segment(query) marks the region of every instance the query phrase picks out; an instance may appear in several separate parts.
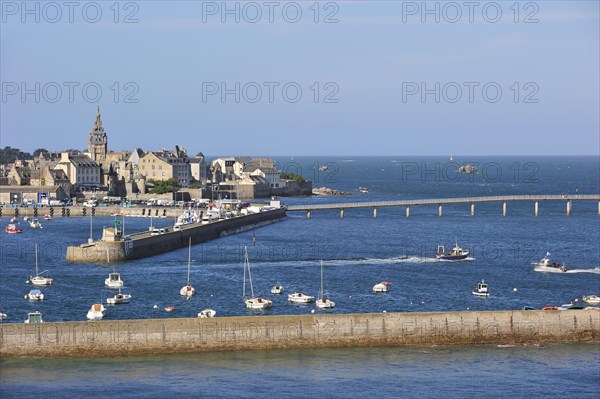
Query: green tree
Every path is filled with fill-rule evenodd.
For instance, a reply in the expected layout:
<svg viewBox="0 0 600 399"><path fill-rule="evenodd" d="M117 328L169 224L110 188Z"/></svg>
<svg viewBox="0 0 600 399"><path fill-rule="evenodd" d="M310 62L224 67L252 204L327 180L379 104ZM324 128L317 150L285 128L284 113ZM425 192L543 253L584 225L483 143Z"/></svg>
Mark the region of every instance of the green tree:
<svg viewBox="0 0 600 399"><path fill-rule="evenodd" d="M287 180L291 180L300 182L304 182L306 181L304 177L300 175L295 174L293 173L284 172L280 173L280 179Z"/></svg>
<svg viewBox="0 0 600 399"><path fill-rule="evenodd" d="M9 146L5 146L4 148L0 149L0 164L12 163L18 159L31 159L31 154L24 152L17 148L13 148Z"/></svg>
<svg viewBox="0 0 600 399"><path fill-rule="evenodd" d="M179 183L177 179L171 178L167 180L160 180L148 179L148 183L155 185L150 191L151 194L163 194L171 192L175 192L179 190Z"/></svg>
<svg viewBox="0 0 600 399"><path fill-rule="evenodd" d="M47 149L43 148L39 148L35 150L32 155L35 159L37 157L42 153L49 153L49 151Z"/></svg>

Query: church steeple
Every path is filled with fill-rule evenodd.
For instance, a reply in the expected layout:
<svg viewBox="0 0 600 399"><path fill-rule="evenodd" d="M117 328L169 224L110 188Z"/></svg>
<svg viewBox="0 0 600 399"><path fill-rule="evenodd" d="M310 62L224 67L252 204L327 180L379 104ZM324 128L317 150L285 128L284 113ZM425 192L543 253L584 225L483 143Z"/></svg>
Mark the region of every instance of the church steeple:
<svg viewBox="0 0 600 399"><path fill-rule="evenodd" d="M96 119L92 128L89 134L88 143L88 151L92 159L97 162L101 162L106 160L107 148L107 136L102 125L99 106L98 105L96 115Z"/></svg>

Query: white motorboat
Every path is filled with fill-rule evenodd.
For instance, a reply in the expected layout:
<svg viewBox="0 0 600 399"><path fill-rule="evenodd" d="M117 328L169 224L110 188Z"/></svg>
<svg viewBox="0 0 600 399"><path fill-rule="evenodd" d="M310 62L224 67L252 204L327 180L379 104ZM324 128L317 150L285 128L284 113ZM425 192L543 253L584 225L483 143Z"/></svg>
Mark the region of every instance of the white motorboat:
<svg viewBox="0 0 600 399"><path fill-rule="evenodd" d="M271 300L255 296L254 293L250 268L250 265L248 257L247 247L245 247L244 256L244 267L243 290L243 299L247 308L252 309L260 310L261 309L268 309L273 305ZM246 297L246 268L247 270L248 276L251 292L251 297Z"/></svg>
<svg viewBox="0 0 600 399"><path fill-rule="evenodd" d="M583 297L583 301L591 305L599 305L600 303L600 296L592 295L584 295Z"/></svg>
<svg viewBox="0 0 600 399"><path fill-rule="evenodd" d="M27 318L24 322L24 323L29 324L39 323L43 323L45 321L43 321L41 312L37 311L29 313L28 314Z"/></svg>
<svg viewBox="0 0 600 399"><path fill-rule="evenodd" d="M89 311L87 313L87 319L90 320L101 320L104 316L106 312L106 308L101 304L93 304Z"/></svg>
<svg viewBox="0 0 600 399"><path fill-rule="evenodd" d="M7 318L7 314L3 313L0 313L0 321L2 321L6 319Z"/></svg>
<svg viewBox="0 0 600 399"><path fill-rule="evenodd" d="M389 288L392 283L390 282L385 281L378 283L373 286L373 291L377 293L385 293L389 291Z"/></svg>
<svg viewBox="0 0 600 399"><path fill-rule="evenodd" d="M33 302L36 301L43 301L44 299L44 294L38 289L32 289L26 296L25 294L25 299L29 299L28 300Z"/></svg>
<svg viewBox="0 0 600 399"><path fill-rule="evenodd" d="M310 303L314 301L316 297L308 295L307 295L300 292L294 292L296 293L289 294L288 297L288 301L294 303Z"/></svg>
<svg viewBox="0 0 600 399"><path fill-rule="evenodd" d="M18 223L18 218L16 217L12 217L9 222L9 223L14 224Z"/></svg>
<svg viewBox="0 0 600 399"><path fill-rule="evenodd" d="M41 224L37 218L33 218L28 221L28 222L31 228L42 228L42 226Z"/></svg>
<svg viewBox="0 0 600 399"><path fill-rule="evenodd" d="M121 293L121 289L119 289L119 292L112 297L107 298L107 304L113 305L122 304L126 304L130 303L131 299L131 295L129 294L123 294Z"/></svg>
<svg viewBox="0 0 600 399"><path fill-rule="evenodd" d="M195 289L190 283L190 274L191 252L191 236L189 239L188 264L187 281L187 285L186 285L180 289L180 295L187 299L190 299L195 293Z"/></svg>
<svg viewBox="0 0 600 399"><path fill-rule="evenodd" d="M111 274L110 272L108 276L105 280L105 286L112 289L120 289L124 286L124 282L121 278L120 273L113 271Z"/></svg>
<svg viewBox="0 0 600 399"><path fill-rule="evenodd" d="M482 278L481 282L478 283L476 288L472 291L472 294L479 297L489 297L489 293L488 286L484 281Z"/></svg>
<svg viewBox="0 0 600 399"><path fill-rule="evenodd" d="M323 309L334 308L335 306L335 302L328 298L324 295L323 262L321 259L321 284L319 297L316 302L316 307L319 308Z"/></svg>
<svg viewBox="0 0 600 399"><path fill-rule="evenodd" d="M541 272L562 273L567 271L567 267L563 264L554 262L550 263L550 254L548 251L546 255L540 261L531 263L534 265L534 271Z"/></svg>
<svg viewBox="0 0 600 399"><path fill-rule="evenodd" d="M366 187L358 187L358 189L357 190L362 193L368 193L369 191L370 190Z"/></svg>
<svg viewBox="0 0 600 399"><path fill-rule="evenodd" d="M30 276L29 282L34 285L37 286L44 286L51 285L53 282L53 278L40 275L46 272L48 271L46 270L40 273L38 271L38 248L36 243L35 248L35 272L36 272L35 276Z"/></svg>
<svg viewBox="0 0 600 399"><path fill-rule="evenodd" d="M200 318L211 318L216 316L216 311L212 309L208 308L207 308L198 313L197 317L198 316Z"/></svg>
<svg viewBox="0 0 600 399"><path fill-rule="evenodd" d="M174 226L175 227L181 228L181 226L189 224L201 222L201 219L195 210L194 210L190 208L186 210L179 216L178 216Z"/></svg>
<svg viewBox="0 0 600 399"><path fill-rule="evenodd" d="M272 295L273 294L282 294L284 291L284 289L282 285L278 282L275 286L272 287L270 291Z"/></svg>

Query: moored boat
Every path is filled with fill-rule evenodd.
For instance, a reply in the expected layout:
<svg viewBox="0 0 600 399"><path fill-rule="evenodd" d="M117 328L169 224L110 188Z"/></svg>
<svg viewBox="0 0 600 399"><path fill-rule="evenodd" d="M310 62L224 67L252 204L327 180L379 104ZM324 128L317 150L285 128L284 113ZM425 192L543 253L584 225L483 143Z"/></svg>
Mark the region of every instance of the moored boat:
<svg viewBox="0 0 600 399"><path fill-rule="evenodd" d="M106 312L106 308L101 304L93 304L89 311L88 311L86 316L88 320L101 320L104 316Z"/></svg>
<svg viewBox="0 0 600 399"><path fill-rule="evenodd" d="M38 219L34 217L35 218L30 219L28 222L31 228L42 228L42 226Z"/></svg>
<svg viewBox="0 0 600 399"><path fill-rule="evenodd" d="M357 190L362 193L368 193L369 191L368 187L358 187L358 189Z"/></svg>
<svg viewBox="0 0 600 399"><path fill-rule="evenodd" d="M5 229L5 232L11 234L23 233L21 232L24 230L18 227L17 227L15 223L9 223Z"/></svg>
<svg viewBox="0 0 600 399"><path fill-rule="evenodd" d="M38 289L32 289L26 296L25 294L25 299L29 299L28 300L33 302L36 301L43 301L44 299L44 294Z"/></svg>
<svg viewBox="0 0 600 399"><path fill-rule="evenodd" d="M250 268L250 265L248 256L247 247L244 247L244 267L243 290L243 299L245 304L247 308L252 309L258 310L267 309L272 306L272 301L268 299L254 296L254 293ZM251 297L246 297L246 271L247 269L248 276L251 292Z"/></svg>
<svg viewBox="0 0 600 399"><path fill-rule="evenodd" d="M46 270L40 273L38 271L38 248L36 243L35 248L35 272L36 272L35 276L30 276L29 282L34 285L37 286L44 286L51 285L53 282L53 278L52 278L48 276L42 276L43 272L44 273L48 271Z"/></svg>
<svg viewBox="0 0 600 399"><path fill-rule="evenodd" d="M33 312L28 313L27 319L24 322L24 323L29 324L39 323L43 323L45 321L43 321L41 312L37 311Z"/></svg>
<svg viewBox="0 0 600 399"><path fill-rule="evenodd" d="M197 317L202 318L211 318L216 316L216 311L212 309L208 308L207 308L198 313Z"/></svg>
<svg viewBox="0 0 600 399"><path fill-rule="evenodd" d="M190 274L191 252L191 238L190 236L189 241L188 260L187 281L187 285L186 285L180 289L180 295L184 297L186 299L190 299L194 294L195 296L195 289L190 283Z"/></svg>
<svg viewBox="0 0 600 399"><path fill-rule="evenodd" d="M459 246L457 242L456 242L454 247L452 248L450 252L446 253L443 245L438 245L437 251L435 255L437 259L446 260L463 260L467 258L469 254L469 249L464 249Z"/></svg>
<svg viewBox="0 0 600 399"><path fill-rule="evenodd" d="M294 303L309 303L314 301L316 297L308 295L307 295L300 292L294 292L296 293L289 294L288 297L288 301Z"/></svg>
<svg viewBox="0 0 600 399"><path fill-rule="evenodd" d="M6 319L7 318L7 314L4 313L0 313L0 322Z"/></svg>
<svg viewBox="0 0 600 399"><path fill-rule="evenodd" d="M323 266L323 262L321 259L321 284L319 297L316 302L316 304L315 304L317 308L326 309L331 309L335 307L335 302L333 301L325 295L324 290Z"/></svg>
<svg viewBox="0 0 600 399"><path fill-rule="evenodd" d="M284 289L282 285L278 282L277 282L275 286L272 287L270 291L272 295L273 294L282 294L284 291Z"/></svg>
<svg viewBox="0 0 600 399"><path fill-rule="evenodd" d="M489 297L489 293L488 284L487 285L483 279L478 283L476 288L472 291L472 294L479 297L485 297L485 298Z"/></svg>
<svg viewBox="0 0 600 399"><path fill-rule="evenodd" d="M52 216L48 214L45 214L43 218L46 221L50 221L52 220Z"/></svg>
<svg viewBox="0 0 600 399"><path fill-rule="evenodd" d="M534 265L534 271L541 272L562 273L567 271L565 264L558 263L554 262L550 263L550 253L548 252L540 261L531 263Z"/></svg>
<svg viewBox="0 0 600 399"><path fill-rule="evenodd" d="M379 283L378 283L373 286L372 290L377 293L385 293L389 291L389 288L392 283L391 282L383 281Z"/></svg>
<svg viewBox="0 0 600 399"><path fill-rule="evenodd" d="M119 289L123 287L124 286L124 282L121 278L120 273L113 271L111 274L110 272L108 276L105 280L105 286L109 288L115 289Z"/></svg>
<svg viewBox="0 0 600 399"><path fill-rule="evenodd" d="M584 295L583 297L583 301L591 305L599 305L600 303L600 296L594 295Z"/></svg>
<svg viewBox="0 0 600 399"><path fill-rule="evenodd" d="M112 297L107 298L107 304L113 305L122 304L126 304L130 303L131 299L131 295L129 294L122 294L120 289L119 288L119 292Z"/></svg>

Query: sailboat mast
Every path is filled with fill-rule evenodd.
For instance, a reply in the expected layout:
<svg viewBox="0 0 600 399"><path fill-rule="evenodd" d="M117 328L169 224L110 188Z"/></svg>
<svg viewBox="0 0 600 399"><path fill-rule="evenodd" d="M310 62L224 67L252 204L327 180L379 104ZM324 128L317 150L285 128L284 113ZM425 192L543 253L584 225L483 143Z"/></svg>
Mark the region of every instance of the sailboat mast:
<svg viewBox="0 0 600 399"><path fill-rule="evenodd" d="M247 251L245 246L244 264L243 283L243 296L244 300L246 296L246 273L247 255Z"/></svg>
<svg viewBox="0 0 600 399"><path fill-rule="evenodd" d="M35 247L35 258L36 276L38 276L39 275L38 270L38 246L36 242Z"/></svg>
<svg viewBox="0 0 600 399"><path fill-rule="evenodd" d="M191 253L191 237L189 237L189 243L188 260L188 268L187 283L189 286L190 282L190 271Z"/></svg>
<svg viewBox="0 0 600 399"><path fill-rule="evenodd" d="M248 274L251 291L252 298L254 298L255 297L253 289L252 279L251 276L250 265L247 252L247 248L245 246L245 258L248 268Z"/></svg>
<svg viewBox="0 0 600 399"><path fill-rule="evenodd" d="M324 298L323 297L323 290L324 292L323 283L323 262L321 259L321 295L320 299Z"/></svg>

